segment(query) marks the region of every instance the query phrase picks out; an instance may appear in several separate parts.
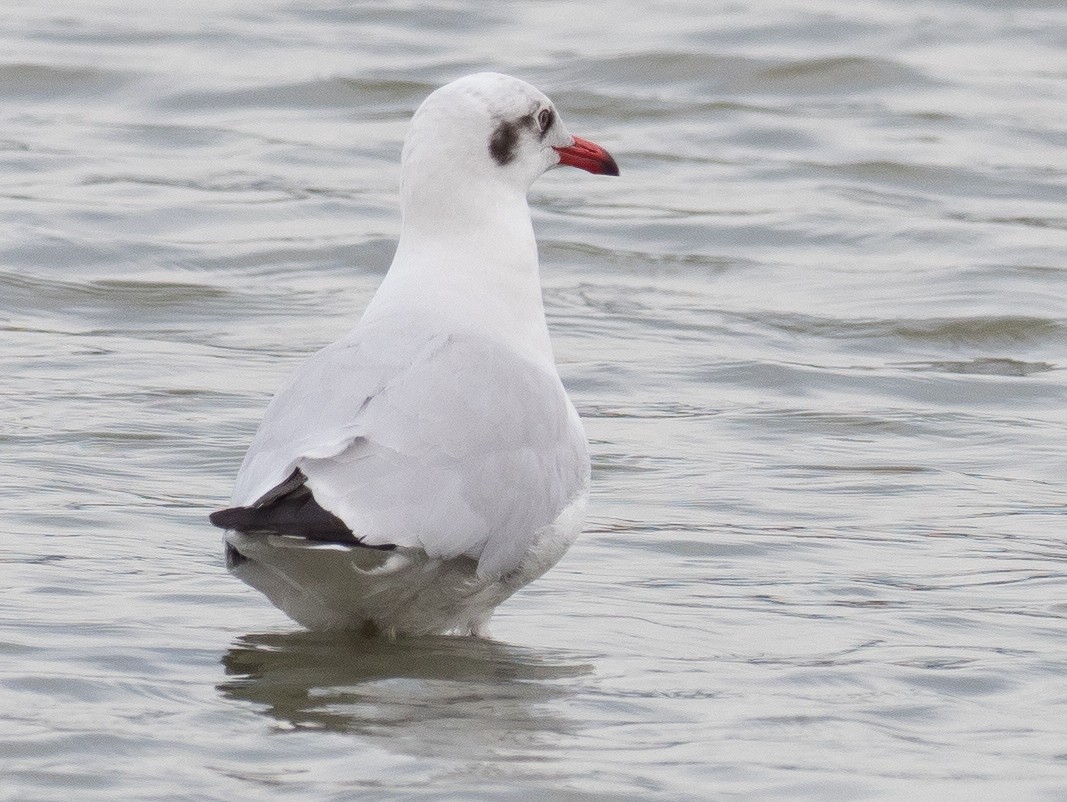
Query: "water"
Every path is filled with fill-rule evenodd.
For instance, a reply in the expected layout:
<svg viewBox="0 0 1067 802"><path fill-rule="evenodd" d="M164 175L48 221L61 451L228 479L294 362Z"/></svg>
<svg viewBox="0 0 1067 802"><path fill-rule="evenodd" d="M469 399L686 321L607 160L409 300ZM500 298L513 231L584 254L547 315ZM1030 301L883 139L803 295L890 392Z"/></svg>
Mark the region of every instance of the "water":
<svg viewBox="0 0 1067 802"><path fill-rule="evenodd" d="M442 4L240 2L6 4L0 11L0 410L0 563L0 799L860 799L1067 799L1067 588L1064 481L1067 319L1066 14L1059 2L725 2ZM269 396L292 364L348 328L385 272L397 232L396 165L407 116L435 85L484 67L518 74L549 92L571 129L610 148L624 173L611 181L561 169L539 181L532 195L557 358L593 442L594 492L588 532L556 569L498 611L492 642L445 638L370 644L337 643L303 632L226 572L206 513L226 500L238 462Z"/></svg>

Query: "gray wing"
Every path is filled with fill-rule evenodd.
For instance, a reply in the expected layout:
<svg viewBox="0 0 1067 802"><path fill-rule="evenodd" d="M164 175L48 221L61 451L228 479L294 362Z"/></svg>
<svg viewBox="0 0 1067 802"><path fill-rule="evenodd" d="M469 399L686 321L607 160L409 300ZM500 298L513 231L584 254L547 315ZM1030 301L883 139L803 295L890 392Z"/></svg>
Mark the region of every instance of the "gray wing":
<svg viewBox="0 0 1067 802"><path fill-rule="evenodd" d="M538 532L587 489L589 466L585 434L556 374L495 343L474 335L443 335L414 338L389 326L359 327L349 337L319 352L297 370L270 405L240 471L233 503L251 506L299 468L320 505L344 521L363 542L423 548L431 556L446 558L464 554L478 559L481 575L500 575L515 568Z"/></svg>

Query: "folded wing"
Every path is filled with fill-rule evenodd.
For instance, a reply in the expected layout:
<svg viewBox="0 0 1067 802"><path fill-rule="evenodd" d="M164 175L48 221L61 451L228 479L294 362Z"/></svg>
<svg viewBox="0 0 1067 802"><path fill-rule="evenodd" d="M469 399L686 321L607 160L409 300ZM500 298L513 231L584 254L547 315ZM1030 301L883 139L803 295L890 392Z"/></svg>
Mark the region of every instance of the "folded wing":
<svg viewBox="0 0 1067 802"><path fill-rule="evenodd" d="M515 568L540 531L588 487L588 461L584 431L555 373L474 332L413 337L387 321L357 328L348 337L320 351L299 368L274 399L240 469L233 504L250 507L269 499L299 469L318 504L345 523L364 544L421 548L433 557L471 556L479 561L479 575L501 575Z"/></svg>

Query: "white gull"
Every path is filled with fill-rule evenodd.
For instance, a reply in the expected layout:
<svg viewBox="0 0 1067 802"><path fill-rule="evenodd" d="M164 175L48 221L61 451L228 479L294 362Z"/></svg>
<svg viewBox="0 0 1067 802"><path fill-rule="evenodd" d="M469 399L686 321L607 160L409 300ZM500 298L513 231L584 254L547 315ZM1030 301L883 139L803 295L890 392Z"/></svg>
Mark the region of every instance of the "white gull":
<svg viewBox="0 0 1067 802"><path fill-rule="evenodd" d="M617 164L603 148L569 134L548 97L527 83L502 74L482 73L461 78L433 92L415 113L403 148L401 176L402 228L396 254L386 276L355 329L302 364L273 398L240 468L230 508L212 514L212 522L224 529L229 569L302 625L314 629L394 634L466 633L485 635L494 607L556 563L581 531L589 486L589 460L585 432L557 374L543 308L536 247L526 195L531 185L545 171L561 164L617 176Z"/></svg>

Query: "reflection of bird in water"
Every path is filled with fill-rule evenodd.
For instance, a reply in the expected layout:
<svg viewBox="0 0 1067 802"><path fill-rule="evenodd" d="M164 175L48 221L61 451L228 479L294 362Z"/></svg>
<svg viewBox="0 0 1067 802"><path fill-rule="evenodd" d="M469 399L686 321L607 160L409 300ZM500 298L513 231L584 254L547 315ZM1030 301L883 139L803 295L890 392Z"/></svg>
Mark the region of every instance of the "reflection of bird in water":
<svg viewBox="0 0 1067 802"><path fill-rule="evenodd" d="M385 748L435 756L449 754L462 759L483 757L494 748L518 748L573 731L576 725L554 704L568 697L568 686L558 681L591 673L593 668L569 653L537 651L479 639L435 636L397 640L359 640L306 632L244 636L222 659L228 679L217 687L227 698L262 704L264 713L287 727L324 729L383 738Z"/></svg>
<svg viewBox="0 0 1067 802"><path fill-rule="evenodd" d="M393 264L356 328L305 362L273 399L240 469L231 508L213 513L212 522L227 530L227 561L232 571L296 620L312 629L417 634L455 632L484 635L495 606L557 563L581 530L590 482L586 434L556 370L543 307L537 253L527 200L529 187L544 171L564 164L598 174L619 175L614 159L601 147L570 135L549 99L529 84L501 74L482 73L457 80L431 94L414 115L403 151L401 186L403 225Z"/></svg>

